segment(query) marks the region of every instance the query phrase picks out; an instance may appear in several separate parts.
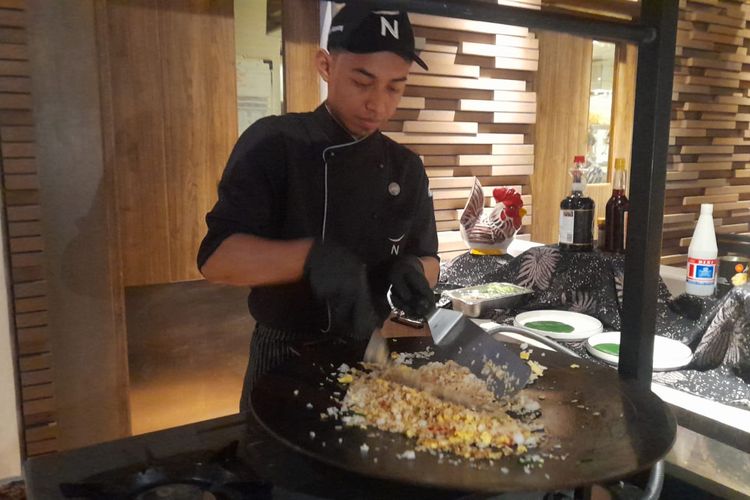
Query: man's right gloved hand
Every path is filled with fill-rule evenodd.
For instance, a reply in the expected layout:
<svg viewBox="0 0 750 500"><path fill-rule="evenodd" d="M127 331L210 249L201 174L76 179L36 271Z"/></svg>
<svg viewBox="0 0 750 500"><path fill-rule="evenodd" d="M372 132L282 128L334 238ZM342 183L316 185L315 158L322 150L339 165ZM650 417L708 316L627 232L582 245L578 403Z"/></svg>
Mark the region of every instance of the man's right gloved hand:
<svg viewBox="0 0 750 500"><path fill-rule="evenodd" d="M310 284L313 294L319 299L325 301L330 309L332 326L338 331L357 339L368 339L374 329L380 326L373 307L366 274L366 267L357 256L345 248L332 244L326 244L316 241L308 254L304 267L304 276Z"/></svg>
<svg viewBox="0 0 750 500"><path fill-rule="evenodd" d="M424 274L423 265L418 257L411 255L403 255L394 260L387 274L388 280L391 285L391 298L393 306L401 310L408 316L414 318L424 318L429 312L435 308L435 301L433 292Z"/></svg>

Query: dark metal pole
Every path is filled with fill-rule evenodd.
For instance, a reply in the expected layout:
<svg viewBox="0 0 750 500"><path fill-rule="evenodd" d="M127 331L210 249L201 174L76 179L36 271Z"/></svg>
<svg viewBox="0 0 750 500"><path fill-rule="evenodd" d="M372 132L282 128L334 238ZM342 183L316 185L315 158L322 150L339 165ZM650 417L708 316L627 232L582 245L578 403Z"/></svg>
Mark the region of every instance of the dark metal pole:
<svg viewBox="0 0 750 500"><path fill-rule="evenodd" d="M587 18L576 15L505 6L483 0L361 0L362 3L367 3L384 10L405 10L410 12L528 27L534 29L569 33L574 35L602 40L640 43L654 39L656 35L653 27L635 23L604 20ZM347 0L332 0L338 4Z"/></svg>
<svg viewBox="0 0 750 500"><path fill-rule="evenodd" d="M642 43L639 48L637 75L630 190L630 207L625 268L623 317L619 372L622 377L636 380L639 385L651 387L652 364L664 205L664 200L670 119L677 18L678 14L678 0L642 0L641 23L655 28L657 35L655 41Z"/></svg>

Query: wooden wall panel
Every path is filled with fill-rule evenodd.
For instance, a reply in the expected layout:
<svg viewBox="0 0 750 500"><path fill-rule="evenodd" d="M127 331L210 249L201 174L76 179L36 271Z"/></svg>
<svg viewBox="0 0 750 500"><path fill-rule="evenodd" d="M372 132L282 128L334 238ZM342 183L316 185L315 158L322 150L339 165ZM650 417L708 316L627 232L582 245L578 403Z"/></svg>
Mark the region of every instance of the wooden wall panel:
<svg viewBox="0 0 750 500"><path fill-rule="evenodd" d="M195 266L195 255L204 231L204 215L211 207L216 185L236 136L236 96L233 30L233 5L231 1L194 0L177 5L167 0L146 0L130 1L112 0L107 2L109 75L103 75L104 84L110 87L112 107L112 133L115 152L112 157L116 179L121 252L125 286L174 282L201 278ZM212 75L208 78L196 78L196 75Z"/></svg>
<svg viewBox="0 0 750 500"><path fill-rule="evenodd" d="M407 146L422 157L430 182L435 208L441 258L448 259L467 250L458 230L458 215L466 202L474 176L478 176L485 189L486 206L492 206L491 191L496 186L511 186L521 192L527 209L531 213L530 178L534 168L534 145L531 131L536 119L536 96L534 89L539 52L537 36L522 27L417 14L410 14L422 58L431 66L427 73L414 65L407 90L396 115L384 130L393 139ZM526 0L512 5L539 9L540 0ZM532 219L530 214L524 218L522 233L527 233Z"/></svg>
<svg viewBox="0 0 750 500"><path fill-rule="evenodd" d="M173 282L199 278L195 258L198 246L205 233L204 218L215 202L217 181L221 176L227 156L233 145L237 120L233 5L231 1L208 2L185 2L181 9L159 16L159 30L163 53L164 144L167 193L169 253L170 272L169 281ZM210 78L195 78L200 74L210 75Z"/></svg>
<svg viewBox="0 0 750 500"><path fill-rule="evenodd" d="M543 32L539 35L540 41L540 58L537 82L538 113L536 131L536 150L532 191L535 202L532 226L532 240L544 243L558 243L559 229L559 203L569 193L571 181L569 171L574 156L587 153L588 112L592 51L592 41L566 34Z"/></svg>
<svg viewBox="0 0 750 500"><path fill-rule="evenodd" d="M159 40L158 0L140 0L136 2L108 2L107 15L109 34L107 42L110 74L104 77L112 96L112 124L115 152L113 156L118 205L117 214L125 285L149 284L170 281L170 268L167 193L164 111L162 49Z"/></svg>
<svg viewBox="0 0 750 500"><path fill-rule="evenodd" d="M47 282L43 280L45 247L41 229L41 212L38 203L38 184L32 109L32 99L28 58L26 8L26 0L17 0L0 4L0 71L0 153L2 157L2 175L5 218L7 222L7 246L10 257L11 310L15 324L16 349L20 395L23 405L21 416L24 438L24 455L29 456L57 451L57 434L53 431L40 436L40 428L57 429L57 419L54 403L55 389L52 379L53 370L48 322Z"/></svg>
<svg viewBox="0 0 750 500"><path fill-rule="evenodd" d="M614 159L623 157L629 172L631 165L632 144L635 94L638 48L634 45L618 44L615 53L615 63L613 89L612 122L610 136L609 172L614 172Z"/></svg>
<svg viewBox="0 0 750 500"><path fill-rule="evenodd" d="M320 86L318 73L315 64L315 54L319 49L320 29L318 20L320 16L320 2L305 0L283 0L282 5L284 73L284 106L286 112L305 112L315 110L320 103Z"/></svg>
<svg viewBox="0 0 750 500"><path fill-rule="evenodd" d="M748 26L750 9L728 0L714 0L710 2L681 0L678 28L669 157L662 252L662 263L678 265L684 264L701 203L714 203L714 217L717 233L750 234L750 137L750 104L747 65L750 61L747 52L750 41Z"/></svg>

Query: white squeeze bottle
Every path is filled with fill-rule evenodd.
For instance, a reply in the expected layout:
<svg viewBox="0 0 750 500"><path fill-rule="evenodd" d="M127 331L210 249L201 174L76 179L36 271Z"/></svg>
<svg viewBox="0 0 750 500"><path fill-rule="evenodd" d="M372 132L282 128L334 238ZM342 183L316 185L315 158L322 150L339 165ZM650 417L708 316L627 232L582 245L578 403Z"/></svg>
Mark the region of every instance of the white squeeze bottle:
<svg viewBox="0 0 750 500"><path fill-rule="evenodd" d="M686 290L688 294L700 296L709 296L713 294L716 284L718 264L718 252L712 215L713 211L713 204L702 204L699 217L688 251Z"/></svg>

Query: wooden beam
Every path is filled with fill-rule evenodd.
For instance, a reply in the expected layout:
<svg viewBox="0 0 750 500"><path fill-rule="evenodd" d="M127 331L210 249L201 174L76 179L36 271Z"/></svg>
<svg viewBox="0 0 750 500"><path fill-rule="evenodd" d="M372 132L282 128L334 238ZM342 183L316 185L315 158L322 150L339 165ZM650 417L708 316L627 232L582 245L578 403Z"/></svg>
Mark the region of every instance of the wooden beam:
<svg viewBox="0 0 750 500"><path fill-rule="evenodd" d="M536 137L544 138L535 144L535 160L532 190L535 202L535 215L532 222L532 240L544 243L558 243L559 203L569 193L570 179L568 172L574 155L582 154L587 150L588 111L592 49L592 41L565 34L542 32L540 36L540 54L537 95L539 104L536 129Z"/></svg>
<svg viewBox="0 0 750 500"><path fill-rule="evenodd" d="M320 90L319 78L315 64L315 55L319 49L320 39L319 16L320 18L319 2L304 0L282 0L282 37L284 60L285 107L287 112L302 112L314 110L320 103Z"/></svg>
<svg viewBox="0 0 750 500"><path fill-rule="evenodd" d="M637 67L638 51L637 46L625 44L617 44L615 52L615 66L614 73L609 157L608 180L612 180L611 174L614 170L614 161L618 158L623 158L629 171L631 164L634 107L635 99L635 84Z"/></svg>

